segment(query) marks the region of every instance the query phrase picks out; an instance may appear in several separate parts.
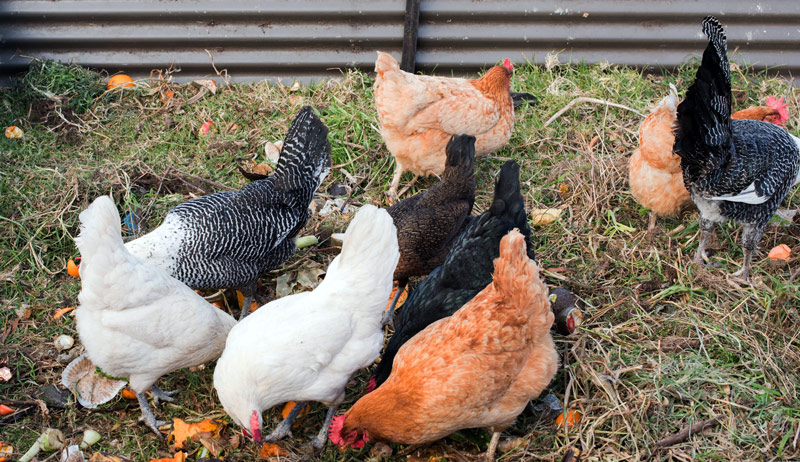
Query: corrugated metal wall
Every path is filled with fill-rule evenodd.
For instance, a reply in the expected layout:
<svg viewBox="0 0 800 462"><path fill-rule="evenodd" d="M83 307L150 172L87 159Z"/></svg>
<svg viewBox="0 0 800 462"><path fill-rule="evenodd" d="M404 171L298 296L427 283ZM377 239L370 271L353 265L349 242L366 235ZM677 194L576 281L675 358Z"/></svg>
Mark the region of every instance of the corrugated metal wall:
<svg viewBox="0 0 800 462"><path fill-rule="evenodd" d="M399 58L402 43L405 0L348 1L344 0L197 1L183 0L0 0L0 82L7 83L10 76L25 69L29 61L25 56L48 58L144 77L153 69L177 65L181 81L213 73L206 49L211 53L218 68L227 70L235 81L298 77L305 80L337 75L349 65L371 70L377 49L391 52ZM700 20L709 12L718 15L728 29L730 51L739 48L740 58L761 68L769 67L784 73L800 74L800 0L783 0L766 2L732 1L669 1L647 0L550 1L498 0L491 1L421 0L417 69L445 74L472 73L505 57L542 63L549 51L561 51L560 61L608 62L643 67L672 67L701 52L705 42L700 32Z"/></svg>

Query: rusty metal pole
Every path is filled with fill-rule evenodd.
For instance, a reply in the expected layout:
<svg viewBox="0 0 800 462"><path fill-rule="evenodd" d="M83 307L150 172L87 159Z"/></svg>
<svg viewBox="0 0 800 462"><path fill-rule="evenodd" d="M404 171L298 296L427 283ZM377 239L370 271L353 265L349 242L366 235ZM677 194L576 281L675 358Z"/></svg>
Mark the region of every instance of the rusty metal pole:
<svg viewBox="0 0 800 462"><path fill-rule="evenodd" d="M417 42L418 34L420 6L421 0L407 0L406 6L402 52L400 67L403 71L414 73L415 71Z"/></svg>

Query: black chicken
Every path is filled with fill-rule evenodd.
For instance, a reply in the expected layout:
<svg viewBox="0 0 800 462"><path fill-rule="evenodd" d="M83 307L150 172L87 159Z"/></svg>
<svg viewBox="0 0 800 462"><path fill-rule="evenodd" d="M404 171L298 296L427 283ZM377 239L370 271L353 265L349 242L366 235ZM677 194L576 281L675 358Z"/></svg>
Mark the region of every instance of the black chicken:
<svg viewBox="0 0 800 462"><path fill-rule="evenodd" d="M310 217L309 205L318 187L331 168L328 128L314 113L312 108L307 106L295 118L287 134L275 173L264 179L252 182L239 191L218 192L183 203L170 210L159 228L125 245L132 254L167 269L172 276L193 288L235 288L241 290L245 298L240 319L248 314L250 304L257 290L257 280L265 272L278 266L295 252L295 238Z"/></svg>
<svg viewBox="0 0 800 462"><path fill-rule="evenodd" d="M469 222L452 247L443 264L437 268L410 294L398 316L395 330L383 354L382 359L368 385L368 392L383 383L390 374L394 357L403 344L434 321L451 315L488 285L492 279L494 259L498 257L500 240L515 227L525 236L528 256L533 259L534 253L530 240L531 231L528 226L524 200L520 192L519 167L516 162L510 161L503 165L496 183L493 201L489 209L478 217L470 217Z"/></svg>
<svg viewBox="0 0 800 462"><path fill-rule="evenodd" d="M469 216L474 203L475 193L474 168L475 137L470 135L453 135L446 148L446 165L440 181L425 191L404 200L387 209L397 229L400 258L394 274L398 287L391 305L387 312L387 318L392 319L396 302L411 277L425 275L444 262L446 256Z"/></svg>
<svg viewBox="0 0 800 462"><path fill-rule="evenodd" d="M694 82L688 89L685 100L678 106L674 150L680 157L685 184L700 213L701 238L694 260L701 265L707 257L705 251L706 241L716 224L734 220L743 225L742 244L744 253L743 266L733 276L748 282L752 253L760 240L765 227L794 184L800 182L800 141L772 123L750 120L731 120L731 83L725 33L719 21L711 15L702 21L703 31L709 40Z"/></svg>

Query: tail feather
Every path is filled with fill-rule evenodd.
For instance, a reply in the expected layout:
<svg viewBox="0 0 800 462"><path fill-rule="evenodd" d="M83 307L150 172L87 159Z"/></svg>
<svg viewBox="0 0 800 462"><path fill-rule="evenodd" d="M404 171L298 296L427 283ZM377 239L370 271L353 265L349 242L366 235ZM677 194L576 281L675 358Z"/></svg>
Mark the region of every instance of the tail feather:
<svg viewBox="0 0 800 462"><path fill-rule="evenodd" d="M716 18L709 16L703 20L703 32L707 35L709 42L703 54L701 64L697 71L695 82L689 87L684 100L678 107L677 125L674 151L682 158L682 167L689 180L703 176L707 172L715 170L725 162L731 151L732 136L731 131L731 92L730 67L727 55L726 35L722 26Z"/></svg>
<svg viewBox="0 0 800 462"><path fill-rule="evenodd" d="M81 255L82 262L79 270L82 277L87 268L92 267L96 257L103 257L108 258L113 254L112 250L125 247L121 235L121 226L117 208L109 196L100 196L85 210L79 214L79 219L81 224L79 236L74 239Z"/></svg>
<svg viewBox="0 0 800 462"><path fill-rule="evenodd" d="M520 166L514 161L507 161L501 168L496 182L493 201L489 209L489 214L509 223L513 223L516 228L522 233L525 239L528 257L534 259L534 253L531 242L531 231L527 223L527 214L525 208L525 202L521 192L521 187L519 177Z"/></svg>
<svg viewBox="0 0 800 462"><path fill-rule="evenodd" d="M446 147L446 158L445 171L454 167L460 172L472 174L474 170L475 147L476 137L469 135L453 135L450 139Z"/></svg>
<svg viewBox="0 0 800 462"><path fill-rule="evenodd" d="M273 179L275 188L288 190L297 189L302 186L300 182L310 177L318 180L317 187L330 170L331 166L330 154L331 150L328 140L328 128L314 112L310 106L304 106L293 121L287 133Z"/></svg>
<svg viewBox="0 0 800 462"><path fill-rule="evenodd" d="M375 64L375 72L382 74L382 72L400 70L399 65L397 61L390 55L386 53L378 51L378 57Z"/></svg>
<svg viewBox="0 0 800 462"><path fill-rule="evenodd" d="M527 256L525 250L525 240L522 234L516 229L509 232L500 242L500 255L494 262L493 289L497 292L507 305L517 307L534 323L537 335L543 335L547 333L552 325L554 318L548 297L548 291L539 274L539 269L536 263Z"/></svg>
<svg viewBox="0 0 800 462"><path fill-rule="evenodd" d="M384 274L374 274L378 272L393 273L399 258L399 253L396 228L391 217L386 210L372 205L363 205L349 225L346 231L341 252L339 256L338 270L348 272L361 272L372 274L371 279L383 279Z"/></svg>

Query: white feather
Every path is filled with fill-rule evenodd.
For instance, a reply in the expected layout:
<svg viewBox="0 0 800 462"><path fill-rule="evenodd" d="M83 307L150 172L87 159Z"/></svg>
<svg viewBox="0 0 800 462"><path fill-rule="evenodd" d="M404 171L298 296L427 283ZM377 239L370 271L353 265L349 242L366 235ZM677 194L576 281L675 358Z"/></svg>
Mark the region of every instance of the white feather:
<svg viewBox="0 0 800 462"><path fill-rule="evenodd" d="M123 245L118 211L108 196L100 196L80 215L81 231L76 243L81 253L80 273L82 286L76 311L76 325L88 356L105 373L115 377L129 378L132 388L139 393L146 391L161 376L178 369L201 364L214 359L221 354L227 334L236 322L233 318L207 302L199 295L159 267L134 256Z"/></svg>
<svg viewBox="0 0 800 462"><path fill-rule="evenodd" d="M755 183L752 183L742 191L736 194L729 194L718 196L714 196L710 198L711 200L736 202L751 204L760 204L766 202L769 198L769 196L759 196L756 191Z"/></svg>
<svg viewBox="0 0 800 462"><path fill-rule="evenodd" d="M381 318L393 285L393 275L399 256L396 232L392 219L386 211L366 204L359 211L347 229L341 254L329 265L324 281L313 291L287 296L263 306L233 328L215 370L214 384L225 410L239 425L249 428L249 419L254 410L260 414L263 410L287 401L317 401L336 406L343 399L345 385L353 373L373 363L379 355L383 342Z"/></svg>

